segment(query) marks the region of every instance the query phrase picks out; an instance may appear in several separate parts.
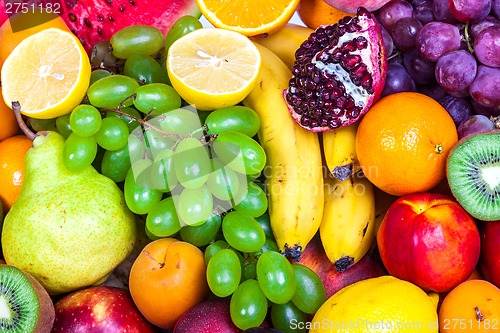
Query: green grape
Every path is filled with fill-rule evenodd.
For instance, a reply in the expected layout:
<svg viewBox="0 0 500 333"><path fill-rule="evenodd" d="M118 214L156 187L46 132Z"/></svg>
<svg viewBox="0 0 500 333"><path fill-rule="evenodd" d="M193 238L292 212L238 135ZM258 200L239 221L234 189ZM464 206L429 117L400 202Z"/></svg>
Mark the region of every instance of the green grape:
<svg viewBox="0 0 500 333"><path fill-rule="evenodd" d="M131 161L129 151L129 146L127 145L122 148L118 150L112 151L105 150L103 156L101 163L101 173L117 183L124 181L126 177L127 173L131 166Z"/></svg>
<svg viewBox="0 0 500 333"><path fill-rule="evenodd" d="M291 302L287 302L283 304L271 304L271 321L274 328L279 330L285 333L307 333L306 325L307 321L306 315ZM292 325L294 323L297 325Z"/></svg>
<svg viewBox="0 0 500 333"><path fill-rule="evenodd" d="M201 126L200 121L198 116L195 112L185 108L179 108L161 115L156 119L159 119L159 125L162 130L168 133L176 134L182 136L186 136L198 130L200 130ZM199 134L195 137L200 139L203 131L199 131Z"/></svg>
<svg viewBox="0 0 500 333"><path fill-rule="evenodd" d="M248 279L241 283L231 297L230 304L230 315L233 322L237 327L243 330L254 327L257 327L261 325L265 319L268 308L268 301L261 289L258 282L254 279Z"/></svg>
<svg viewBox="0 0 500 333"><path fill-rule="evenodd" d="M231 247L229 245L226 241L222 240L218 240L213 243L207 246L204 253L205 261L206 265L208 265L211 259L218 251L222 249L227 249Z"/></svg>
<svg viewBox="0 0 500 333"><path fill-rule="evenodd" d="M72 130L70 122L70 114L68 114L57 117L55 122L57 131L65 138L67 139L73 131Z"/></svg>
<svg viewBox="0 0 500 333"><path fill-rule="evenodd" d="M154 235L158 237L169 237L181 230L181 226L176 210L176 206L173 197L170 196L166 198L155 204L149 212L146 218L146 228Z"/></svg>
<svg viewBox="0 0 500 333"><path fill-rule="evenodd" d="M147 153L150 157L154 159L159 153L166 149L171 149L175 144L175 138L172 136L167 136L153 129L149 129L143 132L145 146Z"/></svg>
<svg viewBox="0 0 500 333"><path fill-rule="evenodd" d="M256 279L256 261L254 260L255 261L247 262L244 265L243 274L244 280L252 279Z"/></svg>
<svg viewBox="0 0 500 333"><path fill-rule="evenodd" d="M159 190L163 192L171 192L176 186L178 182L175 172L173 169L173 160L174 152L169 149L161 150L155 158L151 167L151 187Z"/></svg>
<svg viewBox="0 0 500 333"><path fill-rule="evenodd" d="M180 236L182 240L192 244L198 247L206 246L215 238L220 229L222 219L220 215L213 214L202 224L198 226L184 226L180 231Z"/></svg>
<svg viewBox="0 0 500 333"><path fill-rule="evenodd" d="M274 239L274 235L271 227L269 214L270 213L266 212L260 216L255 218L257 221L261 226L267 238Z"/></svg>
<svg viewBox="0 0 500 333"><path fill-rule="evenodd" d="M173 42L188 33L198 29L202 28L202 24L199 19L193 16L189 15L185 15L176 20L169 30L165 39L165 44L164 48L167 53L168 49Z"/></svg>
<svg viewBox="0 0 500 333"><path fill-rule="evenodd" d="M198 225L202 224L211 216L213 208L213 202L212 195L205 184L195 189L184 188L180 194L177 206L178 214L182 221L189 225Z"/></svg>
<svg viewBox="0 0 500 333"><path fill-rule="evenodd" d="M236 131L251 137L257 134L260 127L260 119L257 113L250 108L245 106L236 105L215 110L208 115L205 121L205 124L208 128L207 133L212 134L219 134L226 131Z"/></svg>
<svg viewBox="0 0 500 333"><path fill-rule="evenodd" d="M126 203L128 207L133 213L141 215L144 214L148 214L151 209L162 199L162 192L160 191L138 185L136 178L140 176L142 172L147 172L147 168L151 165L152 161L143 159L136 161L128 171L124 183L124 188L123 190Z"/></svg>
<svg viewBox="0 0 500 333"><path fill-rule="evenodd" d="M97 145L96 140L92 137L81 137L73 133L66 139L63 150L63 162L67 169L76 172L80 171L86 168L91 165L96 156L97 152Z"/></svg>
<svg viewBox="0 0 500 333"><path fill-rule="evenodd" d="M240 283L242 273L240 260L234 250L230 249L220 249L211 259L208 264L206 271L207 282L213 294L219 297L226 297L231 295L238 287Z"/></svg>
<svg viewBox="0 0 500 333"><path fill-rule="evenodd" d="M113 75L113 73L105 69L96 69L91 72L89 86L100 79L108 76Z"/></svg>
<svg viewBox="0 0 500 333"><path fill-rule="evenodd" d="M248 182L247 187L247 194L242 200L238 202L234 208L238 211L244 214L254 217L260 216L265 213L268 207L268 200L266 195L262 188L256 184L252 182Z"/></svg>
<svg viewBox="0 0 500 333"><path fill-rule="evenodd" d="M163 45L164 37L162 31L152 26L144 25L133 25L126 27L119 30L112 35L110 39L110 44L112 48L112 52L115 57L122 59L126 59L135 54L144 54L151 55L159 51Z"/></svg>
<svg viewBox="0 0 500 333"><path fill-rule="evenodd" d="M104 153L107 151L103 149L103 148L98 145L97 146L97 151L96 156L93 161L92 164L92 165L96 170L98 173L102 173L101 167L103 158L104 158Z"/></svg>
<svg viewBox="0 0 500 333"><path fill-rule="evenodd" d="M72 131L78 135L84 137L93 136L98 132L101 127L102 123L102 118L100 113L98 109L91 105L85 104L81 104L74 108L70 115L69 121Z"/></svg>
<svg viewBox="0 0 500 333"><path fill-rule="evenodd" d="M266 156L262 147L253 139L239 132L231 131L225 131L218 135L216 140L213 143L213 149L222 162L231 168L240 173L248 175L258 173L262 171L266 164Z"/></svg>
<svg viewBox="0 0 500 333"><path fill-rule="evenodd" d="M275 240L270 238L266 237L265 243L261 249L254 253L255 256L259 256L263 253L268 251L272 251L279 252L279 248Z"/></svg>
<svg viewBox="0 0 500 333"><path fill-rule="evenodd" d="M326 300L326 290L319 276L312 270L308 267L298 263L291 265L295 275L296 285L296 289L291 301L303 312L309 314L314 314Z"/></svg>
<svg viewBox="0 0 500 333"><path fill-rule="evenodd" d="M236 211L231 211L224 216L222 223L222 231L225 239L235 249L242 252L255 252L261 249L266 241L264 232L256 220L248 215L245 215Z"/></svg>
<svg viewBox="0 0 500 333"><path fill-rule="evenodd" d="M118 74L105 77L97 81L90 85L87 91L87 94L90 104L98 108L107 108L114 109L121 105L125 106L129 106L133 104L133 99L132 97L135 90L139 87L139 83L134 79L124 75Z"/></svg>
<svg viewBox="0 0 500 333"><path fill-rule="evenodd" d="M47 119L43 119L29 118L29 123L31 127L35 132L44 131L58 131L56 127L56 118Z"/></svg>
<svg viewBox="0 0 500 333"><path fill-rule="evenodd" d="M121 107L119 110L125 114L122 114L117 112L111 111L106 112L106 117L115 117L121 119L126 124L128 128L130 133L137 128L140 124L141 123L135 119L141 119L142 117L139 112L139 111L132 107Z"/></svg>
<svg viewBox="0 0 500 333"><path fill-rule="evenodd" d="M95 135L96 140L98 144L102 147L107 150L117 150L122 148L127 145L128 141L129 132L127 126L121 119L112 117L102 119L102 124L100 128Z"/></svg>
<svg viewBox="0 0 500 333"><path fill-rule="evenodd" d="M291 264L286 257L278 252L272 251L268 251L261 254L259 257L256 270L257 274L257 279L262 290L266 296L272 303L283 304L291 300L296 290L296 281L294 271Z"/></svg>
<svg viewBox="0 0 500 333"><path fill-rule="evenodd" d="M136 95L133 102L134 106L140 111L144 113L149 113L153 115L159 115L164 113L181 107L181 96L176 92L172 86L162 83L152 83L140 86L135 91Z"/></svg>
<svg viewBox="0 0 500 333"><path fill-rule="evenodd" d="M128 142L128 149L131 163L143 158L145 156L146 148L145 144L143 139L138 137L134 135L129 135Z"/></svg>
<svg viewBox="0 0 500 333"><path fill-rule="evenodd" d="M166 70L152 57L150 55L142 54L134 54L129 57L125 62L123 71L124 75L131 77L146 84L153 83L169 83L168 78Z"/></svg>
<svg viewBox="0 0 500 333"><path fill-rule="evenodd" d="M183 186L190 189L195 189L205 184L210 174L210 161L206 147L198 140L190 137L181 140L177 145L174 158L174 169L179 183Z"/></svg>
<svg viewBox="0 0 500 333"><path fill-rule="evenodd" d="M211 172L207 180L207 186L211 193L218 199L228 201L235 197L239 190L240 184L240 180L237 173L233 170L224 166L218 158L211 158Z"/></svg>
<svg viewBox="0 0 500 333"><path fill-rule="evenodd" d="M156 240L161 238L162 237L158 237L153 234L145 227L145 233L147 237L151 240Z"/></svg>

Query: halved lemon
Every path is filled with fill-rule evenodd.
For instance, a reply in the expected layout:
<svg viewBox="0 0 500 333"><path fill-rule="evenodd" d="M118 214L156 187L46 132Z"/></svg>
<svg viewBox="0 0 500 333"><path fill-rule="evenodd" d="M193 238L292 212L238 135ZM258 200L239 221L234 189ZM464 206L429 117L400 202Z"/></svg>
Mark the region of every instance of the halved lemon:
<svg viewBox="0 0 500 333"><path fill-rule="evenodd" d="M48 119L67 114L83 100L90 82L91 66L90 61L80 41L72 33L56 28L48 28L26 38L18 44L4 62L1 72L2 94L5 103L11 107L13 101L19 101L21 108L21 113L27 116L39 119Z"/></svg>
<svg viewBox="0 0 500 333"><path fill-rule="evenodd" d="M167 56L167 70L172 85L182 98L187 102L200 110L212 110L237 104L245 98L255 85L258 75L261 61L260 54L257 48L246 36L233 31L216 28L202 28L194 31L178 39L170 46Z"/></svg>
<svg viewBox="0 0 500 333"><path fill-rule="evenodd" d="M216 0L196 0L201 13L205 16L208 21L216 27L236 31L250 37L265 34L270 34L278 30L288 23L298 6L300 0L228 0L224 1Z"/></svg>

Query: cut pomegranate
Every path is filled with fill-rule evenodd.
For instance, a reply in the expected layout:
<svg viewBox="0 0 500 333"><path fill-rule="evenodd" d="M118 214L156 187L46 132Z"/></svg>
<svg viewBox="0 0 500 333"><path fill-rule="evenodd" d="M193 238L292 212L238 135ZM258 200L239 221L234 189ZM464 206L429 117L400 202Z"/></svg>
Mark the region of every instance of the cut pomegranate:
<svg viewBox="0 0 500 333"><path fill-rule="evenodd" d="M381 28L374 15L364 8L359 8L356 16L343 18L336 24L319 27L304 41L296 52L296 59L292 72L293 76L289 82L289 87L284 92L284 96L291 114L294 119L301 127L314 132L330 131L340 126L346 126L355 122L363 115L380 96L384 86L387 68L387 60Z"/></svg>

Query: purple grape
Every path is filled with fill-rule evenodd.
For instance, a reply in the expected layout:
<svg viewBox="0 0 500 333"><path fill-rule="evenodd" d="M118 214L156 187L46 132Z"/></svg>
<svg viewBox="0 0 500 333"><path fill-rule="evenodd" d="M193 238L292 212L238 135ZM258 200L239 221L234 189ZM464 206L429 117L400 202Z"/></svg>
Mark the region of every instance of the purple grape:
<svg viewBox="0 0 500 333"><path fill-rule="evenodd" d="M393 26L391 34L395 45L399 50L405 52L415 47L415 37L419 29L423 26L421 22L417 19L412 17L406 17L408 18L403 18L397 21Z"/></svg>
<svg viewBox="0 0 500 333"><path fill-rule="evenodd" d="M448 23L438 22L431 22L424 25L417 33L415 41L416 48L424 59L435 62L446 53L460 49L460 33L458 28L454 25Z"/></svg>
<svg viewBox="0 0 500 333"><path fill-rule="evenodd" d="M476 22L474 22L470 24L469 33L473 40L476 39L478 34L483 30L491 26L500 26L500 20L499 20L493 16L489 15L490 16L486 16L483 20Z"/></svg>
<svg viewBox="0 0 500 333"><path fill-rule="evenodd" d="M420 56L418 51L416 49L412 49L405 53L403 57L403 64L405 68L414 81L418 84L428 84L435 83L435 63L424 59Z"/></svg>
<svg viewBox="0 0 500 333"><path fill-rule="evenodd" d="M472 105L465 99L455 97L448 95L439 100L439 103L445 108L452 118L455 123L457 127L466 119L472 116L474 112Z"/></svg>
<svg viewBox="0 0 500 333"><path fill-rule="evenodd" d="M471 104L476 114L480 114L484 115L488 117L496 117L500 116L500 106L494 107L486 107L478 103L472 99L471 100Z"/></svg>
<svg viewBox="0 0 500 333"><path fill-rule="evenodd" d="M490 26L479 33L474 41L473 45L475 54L478 61L484 65L492 67L500 67L500 26Z"/></svg>
<svg viewBox="0 0 500 333"><path fill-rule="evenodd" d="M492 1L490 0L449 0L450 11L459 21L464 22L478 21L483 19L487 16L491 9Z"/></svg>
<svg viewBox="0 0 500 333"><path fill-rule="evenodd" d="M449 94L441 87L441 86L436 83L437 84L433 84L421 85L417 86L417 91L432 98L437 101L441 100L443 98Z"/></svg>
<svg viewBox="0 0 500 333"><path fill-rule="evenodd" d="M436 64L435 71L436 80L445 90L457 92L468 88L475 78L477 71L477 62L473 55L463 50L456 50L448 53L439 58Z"/></svg>
<svg viewBox="0 0 500 333"><path fill-rule="evenodd" d="M405 0L392 0L387 3L379 9L379 20L382 25L389 31L391 31L394 24L400 19L406 17L412 17L413 12L413 8L410 3Z"/></svg>
<svg viewBox="0 0 500 333"><path fill-rule="evenodd" d="M408 0L408 1L412 6L414 8L418 6L427 1L429 0Z"/></svg>
<svg viewBox="0 0 500 333"><path fill-rule="evenodd" d="M492 5L491 14L495 16L496 18L500 19L500 0L492 0Z"/></svg>
<svg viewBox="0 0 500 333"><path fill-rule="evenodd" d="M427 0L416 6L415 7L413 13L413 17L417 19L424 25L430 22L432 22L436 20L434 15L433 8L433 3L431 0Z"/></svg>
<svg viewBox="0 0 500 333"><path fill-rule="evenodd" d="M409 91L413 92L416 91L416 87L415 83L402 65L398 63L389 63L384 88L380 96L385 96L391 94L399 92L405 92Z"/></svg>
<svg viewBox="0 0 500 333"><path fill-rule="evenodd" d="M477 74L475 79L469 87L470 94L475 101L480 104L487 107L491 107L500 108L500 68L493 68L483 65L478 66Z"/></svg>
<svg viewBox="0 0 500 333"><path fill-rule="evenodd" d="M394 50L394 43L391 35L382 25L381 27L382 35L386 52L387 57L388 56L392 55L392 54Z"/></svg>
<svg viewBox="0 0 500 333"><path fill-rule="evenodd" d="M460 139L472 134L478 133L485 132L495 129L495 125L493 121L492 121L487 117L483 115L474 115L461 122L457 129L458 137Z"/></svg>
<svg viewBox="0 0 500 333"><path fill-rule="evenodd" d="M468 89L462 89L464 90L454 91L447 91L448 94L454 97L462 98L466 98L470 96Z"/></svg>
<svg viewBox="0 0 500 333"><path fill-rule="evenodd" d="M436 20L441 22L450 23L454 24L459 22L453 15L450 10L449 0L434 0L433 3L433 12Z"/></svg>

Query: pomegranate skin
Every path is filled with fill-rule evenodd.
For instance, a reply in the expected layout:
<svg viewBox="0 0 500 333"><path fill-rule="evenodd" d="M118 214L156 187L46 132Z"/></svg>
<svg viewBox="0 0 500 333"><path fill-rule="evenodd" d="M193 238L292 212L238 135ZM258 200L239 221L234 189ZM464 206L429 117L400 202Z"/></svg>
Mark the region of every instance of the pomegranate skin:
<svg viewBox="0 0 500 333"><path fill-rule="evenodd" d="M500 221L488 221L483 224L481 230L481 248L480 267L482 272L487 280L500 288L500 253L499 249L500 245Z"/></svg>
<svg viewBox="0 0 500 333"><path fill-rule="evenodd" d="M480 235L474 219L451 197L436 193L416 193L403 196L396 200L389 208L377 234L377 242L382 262L390 274L413 283L419 286L426 291L447 292L469 277L478 263L480 252Z"/></svg>

